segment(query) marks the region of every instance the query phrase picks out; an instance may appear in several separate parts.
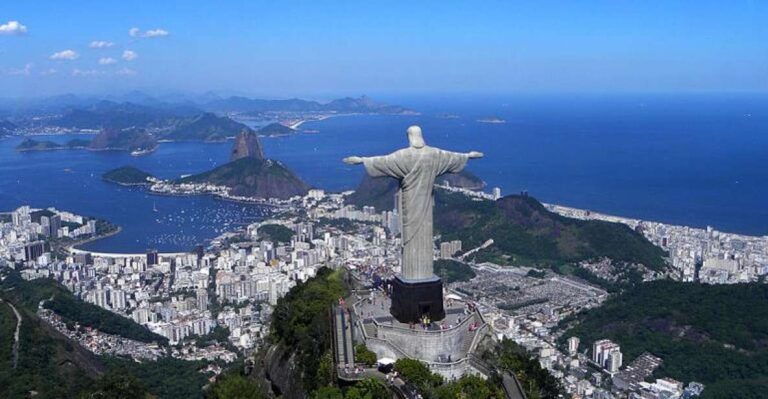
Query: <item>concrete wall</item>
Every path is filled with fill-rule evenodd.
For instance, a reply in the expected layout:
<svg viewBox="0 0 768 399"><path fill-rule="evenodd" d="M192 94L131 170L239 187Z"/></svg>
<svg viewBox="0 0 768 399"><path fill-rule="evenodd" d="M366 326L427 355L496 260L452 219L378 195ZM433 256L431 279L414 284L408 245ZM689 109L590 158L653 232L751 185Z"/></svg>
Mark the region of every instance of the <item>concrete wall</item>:
<svg viewBox="0 0 768 399"><path fill-rule="evenodd" d="M437 331L425 331L418 327L411 329L378 325L377 330L377 337L391 343L410 357L419 359L428 362L438 361L438 356L451 356L451 361L457 361L467 356L463 351L466 337L469 333L468 328L475 317L469 317L458 326L452 329Z"/></svg>

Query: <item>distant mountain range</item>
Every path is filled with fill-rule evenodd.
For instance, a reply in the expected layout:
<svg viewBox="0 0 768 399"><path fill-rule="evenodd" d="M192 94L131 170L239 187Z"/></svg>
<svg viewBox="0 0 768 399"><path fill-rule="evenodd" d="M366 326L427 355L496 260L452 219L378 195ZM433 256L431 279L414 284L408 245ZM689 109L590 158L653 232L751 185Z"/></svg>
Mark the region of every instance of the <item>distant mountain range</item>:
<svg viewBox="0 0 768 399"><path fill-rule="evenodd" d="M12 115L10 120L0 120L0 137L14 132L37 131L41 129L65 129L102 131L102 137L94 141L92 149L115 148L144 148L150 140L163 141L221 141L233 137L242 131L254 131L247 126L230 118L235 115L267 121L282 120L311 119L333 114L406 114L414 112L401 106L378 103L367 97L337 99L326 103L299 99L279 100L267 100L242 97L231 97L223 98L210 94L193 99L181 97L156 98L139 92L133 92L122 96L97 99L67 95L36 100L0 101L0 115ZM295 133L294 129L279 123L271 123L260 129L257 134L264 136L279 136ZM140 143L132 144L138 130L145 131L151 138L143 138ZM119 137L123 135L132 135L127 138Z"/></svg>
<svg viewBox="0 0 768 399"><path fill-rule="evenodd" d="M154 150L157 146L157 139L145 130L136 128L132 129L121 130L112 128L103 129L90 141L89 149L96 150L117 150L140 151L149 151Z"/></svg>
<svg viewBox="0 0 768 399"><path fill-rule="evenodd" d="M404 107L377 102L364 95L356 98L346 97L324 103L316 101L295 98L291 99L260 99L241 96L223 97L210 92L199 95L175 94L154 96L138 91L134 91L121 95L90 97L70 94L34 99L0 99L0 115L23 119L30 116L51 115L62 115L75 110L97 111L101 109L122 106L127 113L134 113L140 109L166 112L176 116L189 116L203 112L213 112L227 114L256 114L268 112L281 112L304 113L308 112L406 114L415 112ZM155 112L155 116L161 116Z"/></svg>
<svg viewBox="0 0 768 399"><path fill-rule="evenodd" d="M222 117L208 112L197 115L191 118L185 119L175 125L171 130L158 133L159 138L163 140L186 141L221 141L233 136L242 131L252 131L245 125L235 121L227 117Z"/></svg>
<svg viewBox="0 0 768 399"><path fill-rule="evenodd" d="M0 120L0 138L1 136L13 134L16 129L16 125L6 120Z"/></svg>
<svg viewBox="0 0 768 399"><path fill-rule="evenodd" d="M204 109L217 112L252 114L268 112L318 112L341 113L364 113L397 114L414 113L414 111L400 106L378 103L366 96L355 98L348 97L331 101L327 103L300 99L274 100L253 99L235 96L216 100L200 105Z"/></svg>
<svg viewBox="0 0 768 399"><path fill-rule="evenodd" d="M133 128L165 128L174 126L200 114L199 110L184 106L167 105L157 106L149 106L130 103L117 103L109 101L102 101L87 107L70 108L64 111L63 115L48 122L51 125L65 128L88 129L114 128L118 129Z"/></svg>

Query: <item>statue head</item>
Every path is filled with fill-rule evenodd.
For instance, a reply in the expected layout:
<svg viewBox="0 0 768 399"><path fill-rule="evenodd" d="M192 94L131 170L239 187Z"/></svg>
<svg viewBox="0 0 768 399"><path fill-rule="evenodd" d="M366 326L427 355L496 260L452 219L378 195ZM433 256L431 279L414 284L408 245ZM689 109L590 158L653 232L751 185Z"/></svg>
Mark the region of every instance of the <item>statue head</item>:
<svg viewBox="0 0 768 399"><path fill-rule="evenodd" d="M407 128L407 136L409 141L410 147L415 148L422 148L426 145L423 137L421 129L419 126L414 125Z"/></svg>

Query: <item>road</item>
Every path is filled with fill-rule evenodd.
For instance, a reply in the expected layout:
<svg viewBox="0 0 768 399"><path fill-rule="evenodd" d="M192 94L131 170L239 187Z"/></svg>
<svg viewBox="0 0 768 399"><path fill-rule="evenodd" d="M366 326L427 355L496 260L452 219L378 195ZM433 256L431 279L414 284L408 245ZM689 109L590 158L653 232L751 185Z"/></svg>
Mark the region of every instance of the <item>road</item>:
<svg viewBox="0 0 768 399"><path fill-rule="evenodd" d="M14 342L12 352L12 359L13 369L17 369L18 357L19 341L20 329L22 321L21 316L17 310L14 305L9 302L6 302L11 308L15 314L17 321L16 327L14 335ZM4 302L1 298L0 302Z"/></svg>

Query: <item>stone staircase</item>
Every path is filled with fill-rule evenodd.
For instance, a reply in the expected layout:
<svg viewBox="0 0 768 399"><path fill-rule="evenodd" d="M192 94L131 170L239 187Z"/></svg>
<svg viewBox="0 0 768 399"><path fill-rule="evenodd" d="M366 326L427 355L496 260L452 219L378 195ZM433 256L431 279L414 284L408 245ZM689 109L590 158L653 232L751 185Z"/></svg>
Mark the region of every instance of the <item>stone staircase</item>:
<svg viewBox="0 0 768 399"><path fill-rule="evenodd" d="M376 338L377 336L377 331L376 326L372 323L363 323L363 328L366 335L366 337L372 338Z"/></svg>

